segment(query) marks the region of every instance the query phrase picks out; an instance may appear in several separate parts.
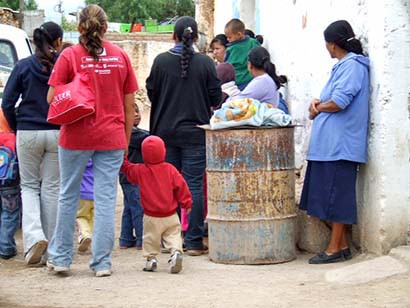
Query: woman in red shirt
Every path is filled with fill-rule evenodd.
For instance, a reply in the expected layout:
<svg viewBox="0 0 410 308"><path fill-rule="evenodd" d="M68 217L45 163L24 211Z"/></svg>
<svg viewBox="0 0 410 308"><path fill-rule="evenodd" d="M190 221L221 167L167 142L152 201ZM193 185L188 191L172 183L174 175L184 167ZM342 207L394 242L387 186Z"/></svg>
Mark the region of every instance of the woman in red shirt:
<svg viewBox="0 0 410 308"><path fill-rule="evenodd" d="M56 229L48 249L49 257L48 266L56 272L65 272L69 270L73 254L73 239L77 206L79 199L81 179L88 160L92 158L94 177L94 203L95 209L91 267L98 277L111 275L111 253L114 242L114 214L117 189L117 176L124 157L124 151L129 143L134 117L134 94L138 87L135 75L127 54L118 47L102 39L107 29L107 15L98 5L89 5L80 12L79 20L80 43L65 49L60 56L49 81L50 88L48 98L49 103L53 100L55 86L66 84L72 80L76 71L85 71L89 73L96 100L95 113L69 125L62 125L59 142L59 157L61 182Z"/></svg>

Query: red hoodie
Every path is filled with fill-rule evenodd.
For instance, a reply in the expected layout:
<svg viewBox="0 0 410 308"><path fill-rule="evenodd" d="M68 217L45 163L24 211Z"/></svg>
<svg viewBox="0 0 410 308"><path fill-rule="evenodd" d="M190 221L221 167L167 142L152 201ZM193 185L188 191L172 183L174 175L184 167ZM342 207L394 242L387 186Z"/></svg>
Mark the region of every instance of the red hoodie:
<svg viewBox="0 0 410 308"><path fill-rule="evenodd" d="M140 189L141 202L145 215L156 217L165 217L173 215L176 211L179 203L182 208L191 208L192 204L192 197L186 182L182 176L174 166L164 161L166 152L164 142L160 137L154 136L148 136L142 143L142 153L144 164L136 164L130 163L125 157L121 170L126 176L130 183L139 185Z"/></svg>

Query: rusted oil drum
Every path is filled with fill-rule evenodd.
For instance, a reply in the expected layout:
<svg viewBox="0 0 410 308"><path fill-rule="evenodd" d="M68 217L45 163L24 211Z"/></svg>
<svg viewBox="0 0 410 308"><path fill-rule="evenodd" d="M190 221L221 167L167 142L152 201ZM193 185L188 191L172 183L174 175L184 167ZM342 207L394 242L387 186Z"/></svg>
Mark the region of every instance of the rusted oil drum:
<svg viewBox="0 0 410 308"><path fill-rule="evenodd" d="M206 131L208 210L209 256L211 260L218 263L241 264L269 264L290 261L296 258L295 237L296 212L295 199L294 156L294 141L293 126L282 128L265 128L237 129Z"/></svg>

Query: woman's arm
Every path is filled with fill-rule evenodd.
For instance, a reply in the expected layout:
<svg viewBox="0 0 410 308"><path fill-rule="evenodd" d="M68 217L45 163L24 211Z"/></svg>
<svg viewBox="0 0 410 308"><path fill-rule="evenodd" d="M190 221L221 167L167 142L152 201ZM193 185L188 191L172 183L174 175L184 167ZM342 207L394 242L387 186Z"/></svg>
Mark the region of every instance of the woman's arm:
<svg viewBox="0 0 410 308"><path fill-rule="evenodd" d="M50 105L52 103L54 96L54 92L55 88L54 86L50 86L47 94L47 101Z"/></svg>
<svg viewBox="0 0 410 308"><path fill-rule="evenodd" d="M20 67L18 62L14 68L9 77L4 90L3 95L1 108L3 109L3 112L6 119L10 128L15 132L16 132L17 121L16 118L15 106L19 99L23 91L23 89L20 71Z"/></svg>
<svg viewBox="0 0 410 308"><path fill-rule="evenodd" d="M135 93L124 94L124 104L125 124L125 129L127 141L128 146L130 144L132 129L134 121L135 115L135 101L134 96L135 98Z"/></svg>
<svg viewBox="0 0 410 308"><path fill-rule="evenodd" d="M309 109L309 119L312 120L320 113L323 112L333 113L342 110L336 103L332 100L331 99L324 103L321 103L319 99L314 99L311 103Z"/></svg>

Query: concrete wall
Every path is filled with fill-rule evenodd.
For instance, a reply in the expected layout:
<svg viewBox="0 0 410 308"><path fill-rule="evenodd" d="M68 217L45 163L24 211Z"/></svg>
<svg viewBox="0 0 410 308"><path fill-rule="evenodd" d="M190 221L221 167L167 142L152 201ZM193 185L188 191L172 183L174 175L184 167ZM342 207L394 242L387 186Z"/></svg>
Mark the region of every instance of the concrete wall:
<svg viewBox="0 0 410 308"><path fill-rule="evenodd" d="M359 175L358 190L359 223L354 233L363 250L379 254L388 252L391 247L406 243L409 229L410 197L409 126L410 92L410 0L385 0L381 1L363 0L325 0L321 1L307 0L278 1L260 0L215 0L214 33L221 33L226 22L233 17L240 17L250 29L253 24L265 39L264 46L269 50L279 73L287 75L290 81L284 91L296 124L301 125L295 131L296 168L303 168L311 127L307 110L309 103L313 97L318 97L336 60L331 60L324 46L323 31L329 23L338 19L346 19L351 23L357 35L361 40L371 60L371 78L372 82L371 113L369 140L369 163L361 168ZM248 8L255 6L255 12L251 13Z"/></svg>

